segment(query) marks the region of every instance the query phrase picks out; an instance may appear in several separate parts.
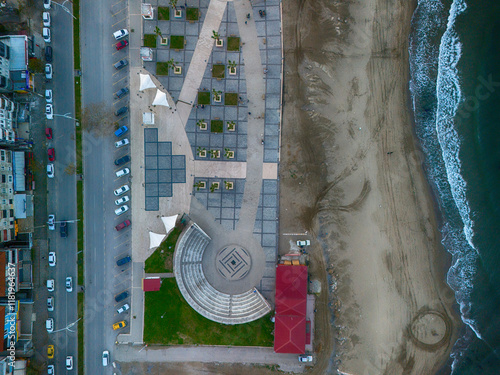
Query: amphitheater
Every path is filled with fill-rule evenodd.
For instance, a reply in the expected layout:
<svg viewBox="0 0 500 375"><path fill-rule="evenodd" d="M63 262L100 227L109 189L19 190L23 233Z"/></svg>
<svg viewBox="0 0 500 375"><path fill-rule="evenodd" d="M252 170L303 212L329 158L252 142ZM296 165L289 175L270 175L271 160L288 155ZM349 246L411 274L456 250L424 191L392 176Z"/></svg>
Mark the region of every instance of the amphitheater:
<svg viewBox="0 0 500 375"><path fill-rule="evenodd" d="M255 255L251 247L247 249L239 244L233 243L227 244L227 237L225 246L220 239L213 241L196 223L191 222L183 231L176 247L174 258L174 273L179 288L184 298L194 310L208 319L217 322L230 325L247 323L263 317L271 311L271 306L255 287L255 280L259 279L259 257ZM238 242L236 238L229 242Z"/></svg>

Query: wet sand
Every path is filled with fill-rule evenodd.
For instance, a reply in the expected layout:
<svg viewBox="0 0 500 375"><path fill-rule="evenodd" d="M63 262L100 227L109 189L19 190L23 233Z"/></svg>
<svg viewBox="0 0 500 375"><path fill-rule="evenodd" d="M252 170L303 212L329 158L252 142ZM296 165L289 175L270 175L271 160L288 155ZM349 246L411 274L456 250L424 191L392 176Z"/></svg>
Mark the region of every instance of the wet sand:
<svg viewBox="0 0 500 375"><path fill-rule="evenodd" d="M315 243L311 251L311 274L322 282L323 292L319 299L316 349L319 355L314 371L332 373L336 364L342 372L353 374L433 374L446 362L456 337L457 318L452 309L454 297L445 280L443 265L447 253L441 248L435 209L422 166L423 157L417 146L413 132L408 87L408 38L415 2L401 2L390 0L368 0L363 2L317 1L292 0L283 3L285 66L284 114L280 171L280 250L289 247L288 233L310 232Z"/></svg>

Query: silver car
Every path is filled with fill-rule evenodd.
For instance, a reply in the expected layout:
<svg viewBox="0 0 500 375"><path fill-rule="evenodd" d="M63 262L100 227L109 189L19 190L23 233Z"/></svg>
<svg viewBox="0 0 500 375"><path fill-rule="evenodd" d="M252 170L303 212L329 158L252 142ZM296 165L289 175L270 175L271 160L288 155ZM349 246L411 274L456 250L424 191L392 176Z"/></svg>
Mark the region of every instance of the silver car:
<svg viewBox="0 0 500 375"><path fill-rule="evenodd" d="M122 186L115 190L114 189L114 194L115 196L119 196L125 193L130 190L129 186L127 185L122 185Z"/></svg>
<svg viewBox="0 0 500 375"><path fill-rule="evenodd" d="M130 208L126 205L124 205L119 208L115 210L115 214L118 216L128 211L129 209Z"/></svg>

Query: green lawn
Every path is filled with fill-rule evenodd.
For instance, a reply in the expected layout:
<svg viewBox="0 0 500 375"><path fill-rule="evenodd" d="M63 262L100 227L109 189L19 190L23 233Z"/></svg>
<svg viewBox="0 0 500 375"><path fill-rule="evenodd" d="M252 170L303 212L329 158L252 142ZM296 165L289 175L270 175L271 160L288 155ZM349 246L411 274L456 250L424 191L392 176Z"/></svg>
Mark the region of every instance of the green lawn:
<svg viewBox="0 0 500 375"><path fill-rule="evenodd" d="M187 8L186 11L186 20L191 21L198 21L199 19L199 9L197 8Z"/></svg>
<svg viewBox="0 0 500 375"><path fill-rule="evenodd" d="M238 37L228 37L227 40L227 50L230 51L239 51L240 49L240 38Z"/></svg>
<svg viewBox="0 0 500 375"><path fill-rule="evenodd" d="M225 93L224 96L224 104L227 105L237 105L238 101L238 93Z"/></svg>
<svg viewBox="0 0 500 375"><path fill-rule="evenodd" d="M211 132L218 133L222 133L223 131L223 121L221 120L211 120Z"/></svg>
<svg viewBox="0 0 500 375"><path fill-rule="evenodd" d="M184 49L184 36L171 36L170 39L170 49L176 49L181 50L179 49Z"/></svg>
<svg viewBox="0 0 500 375"><path fill-rule="evenodd" d="M211 103L211 93L209 92L199 91L198 94L198 104L203 105L210 105Z"/></svg>
<svg viewBox="0 0 500 375"><path fill-rule="evenodd" d="M170 8L168 7L158 7L158 20L169 20L170 12Z"/></svg>
<svg viewBox="0 0 500 375"><path fill-rule="evenodd" d="M217 65L213 65L212 70L212 77L215 78L225 78L225 65L215 64Z"/></svg>
<svg viewBox="0 0 500 375"><path fill-rule="evenodd" d="M156 48L157 42L157 35L153 34L145 34L144 37L144 45L145 47Z"/></svg>
<svg viewBox="0 0 500 375"><path fill-rule="evenodd" d="M169 70L169 64L166 62L157 62L156 65L156 75L161 76L168 76Z"/></svg>
<svg viewBox="0 0 500 375"><path fill-rule="evenodd" d="M175 246L179 236L182 230L176 227L172 231L167 238L155 251L145 262L145 273L158 273L173 272L173 254L175 250Z"/></svg>
<svg viewBox="0 0 500 375"><path fill-rule="evenodd" d="M187 304L181 294L174 279L163 279L160 291L156 292L145 292L144 341L149 344L176 345L191 345L195 344L202 345L260 346L265 346L269 347L273 345L273 334L274 325L270 320L270 315L250 323L239 325L226 325L213 322L201 316Z"/></svg>

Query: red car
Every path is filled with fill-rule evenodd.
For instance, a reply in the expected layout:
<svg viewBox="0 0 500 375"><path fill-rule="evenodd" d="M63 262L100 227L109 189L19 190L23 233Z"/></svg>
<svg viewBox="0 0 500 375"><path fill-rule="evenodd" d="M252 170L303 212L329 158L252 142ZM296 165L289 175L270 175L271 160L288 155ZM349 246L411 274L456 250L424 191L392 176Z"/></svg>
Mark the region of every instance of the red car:
<svg viewBox="0 0 500 375"><path fill-rule="evenodd" d="M128 45L128 41L126 40L125 40L118 42L116 45L116 49L119 50L123 49L124 48Z"/></svg>
<svg viewBox="0 0 500 375"><path fill-rule="evenodd" d="M49 127L48 126L45 130L45 132L46 138L50 140L51 138L52 140L52 129Z"/></svg>
<svg viewBox="0 0 500 375"><path fill-rule="evenodd" d="M118 231L119 231L131 225L131 224L130 220L125 220L125 221L121 223L114 228Z"/></svg>
<svg viewBox="0 0 500 375"><path fill-rule="evenodd" d="M55 160L55 149L53 148L49 148L48 151L48 158L50 162L51 160L51 162Z"/></svg>

